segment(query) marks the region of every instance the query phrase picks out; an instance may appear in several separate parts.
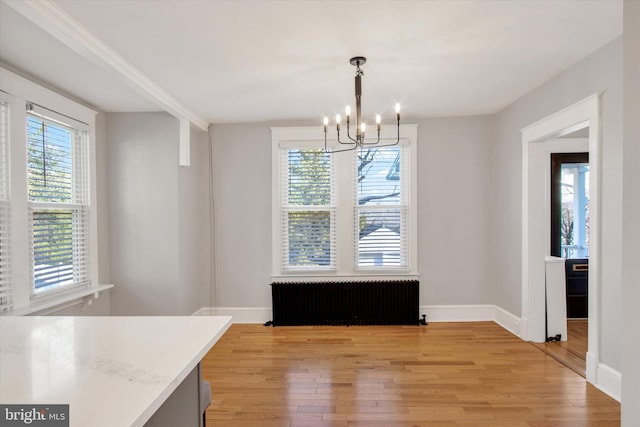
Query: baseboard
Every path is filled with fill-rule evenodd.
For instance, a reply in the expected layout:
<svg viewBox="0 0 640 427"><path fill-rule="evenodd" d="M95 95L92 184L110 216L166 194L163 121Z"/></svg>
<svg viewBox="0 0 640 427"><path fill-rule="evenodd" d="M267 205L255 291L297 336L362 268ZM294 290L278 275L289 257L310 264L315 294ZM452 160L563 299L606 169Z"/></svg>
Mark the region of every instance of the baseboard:
<svg viewBox="0 0 640 427"><path fill-rule="evenodd" d="M521 331L521 320L520 318L498 306L495 306L494 321L499 325L516 336L521 337L520 333Z"/></svg>
<svg viewBox="0 0 640 427"><path fill-rule="evenodd" d="M461 322L484 321L494 321L505 329L517 335L519 330L520 319L514 315L501 308L494 305L443 305L439 306L420 306L420 315L427 314L427 322ZM203 307L192 314L196 316L223 315L232 316L232 323L264 323L272 319L272 315L271 308L263 307L220 307L216 309L209 307Z"/></svg>
<svg viewBox="0 0 640 427"><path fill-rule="evenodd" d="M197 316L208 316L212 315L227 316L232 316L232 323L256 323L263 324L272 319L271 308L261 307L220 307L216 308L206 307L202 307L191 315Z"/></svg>
<svg viewBox="0 0 640 427"><path fill-rule="evenodd" d="M479 321L494 321L494 310L495 306L491 305L428 305L420 307L420 314L427 314L427 322L456 322Z"/></svg>
<svg viewBox="0 0 640 427"><path fill-rule="evenodd" d="M196 311L193 314L192 312L192 316L210 316L214 315L214 311L216 311L209 307L202 307Z"/></svg>
<svg viewBox="0 0 640 427"><path fill-rule="evenodd" d="M621 392L622 388L621 379L621 373L618 371L604 364L599 363L597 369L597 378L593 385L611 397L621 403Z"/></svg>

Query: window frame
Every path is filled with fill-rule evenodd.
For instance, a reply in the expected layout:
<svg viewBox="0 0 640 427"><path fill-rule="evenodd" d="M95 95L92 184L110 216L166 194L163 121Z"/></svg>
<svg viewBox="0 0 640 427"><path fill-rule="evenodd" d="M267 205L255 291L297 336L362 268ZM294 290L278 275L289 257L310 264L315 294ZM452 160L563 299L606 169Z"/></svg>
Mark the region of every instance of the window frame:
<svg viewBox="0 0 640 427"><path fill-rule="evenodd" d="M31 260L29 244L30 239L28 214L29 210L27 175L27 105L32 104L45 107L53 116L57 115L62 121L79 122L87 126L87 132L89 156L88 161L89 174L88 178L89 234L89 257L90 281L81 287L84 292L93 291L98 292L98 245L96 159L95 111L3 68L0 67L0 89L11 96L9 107L9 130L10 134L9 147L10 156L9 161L11 171L9 195L11 240L11 265L13 304L13 310L17 312L47 301L53 302L58 299L62 299L73 292L78 291L78 287L66 287L36 294L32 281Z"/></svg>
<svg viewBox="0 0 640 427"><path fill-rule="evenodd" d="M10 204L11 169L10 166L10 122L9 118L10 104L13 102L12 97L4 92L0 92L0 102L4 111L0 116L0 216L0 220L5 220L4 224L0 223L0 311L9 310L13 307L13 299L11 281L12 280L11 229L8 223L11 217Z"/></svg>
<svg viewBox="0 0 640 427"><path fill-rule="evenodd" d="M321 280L325 277L369 279L383 277L418 278L417 263L417 239L417 124L405 124L400 126L400 144L408 146L409 179L408 186L408 226L407 237L408 265L406 269L392 268L385 269L377 268L365 268L357 266L355 215L356 210L355 183L356 177L354 156L352 151L331 154L336 157L336 186L335 190L336 204L336 268L331 270L302 269L284 270L282 266L283 230L283 223L281 201L281 166L283 148L311 148L324 147L324 135L322 127L271 127L272 141L272 279L282 279L293 278L297 280L303 278L311 280L317 279ZM396 126L384 124L381 128L381 143L393 143L398 135ZM334 129L328 131L327 142L331 147L337 136Z"/></svg>

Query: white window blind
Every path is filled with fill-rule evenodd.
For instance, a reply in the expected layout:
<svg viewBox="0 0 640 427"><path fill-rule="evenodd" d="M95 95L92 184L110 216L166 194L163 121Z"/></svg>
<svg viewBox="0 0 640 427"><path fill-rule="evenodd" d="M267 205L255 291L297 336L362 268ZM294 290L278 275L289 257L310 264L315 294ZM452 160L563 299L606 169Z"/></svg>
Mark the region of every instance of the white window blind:
<svg viewBox="0 0 640 427"><path fill-rule="evenodd" d="M355 264L357 269L405 270L409 268L408 226L409 222L408 148L405 144L391 147L371 148L357 151L354 184L355 228L354 232L355 242Z"/></svg>
<svg viewBox="0 0 640 427"><path fill-rule="evenodd" d="M74 121L69 120L71 125L47 117L38 109L32 109L27 114L27 157L30 249L33 291L36 294L65 287L89 284L90 278L89 211L89 169L88 136L87 131L76 126Z"/></svg>
<svg viewBox="0 0 640 427"><path fill-rule="evenodd" d="M301 149L281 148L281 174L282 242L282 267L285 272L298 269L311 270L324 270L335 269L336 262L335 201L335 175L334 158L320 149Z"/></svg>
<svg viewBox="0 0 640 427"><path fill-rule="evenodd" d="M9 157L8 144L9 146L8 133L8 103L0 99L0 311L12 308L12 302L10 247L9 204Z"/></svg>

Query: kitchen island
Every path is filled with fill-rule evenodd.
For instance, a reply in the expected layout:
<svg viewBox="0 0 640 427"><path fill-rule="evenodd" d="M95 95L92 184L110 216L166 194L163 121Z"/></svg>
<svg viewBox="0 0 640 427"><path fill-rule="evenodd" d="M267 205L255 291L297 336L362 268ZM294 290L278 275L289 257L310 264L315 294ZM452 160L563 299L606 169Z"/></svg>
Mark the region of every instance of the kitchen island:
<svg viewBox="0 0 640 427"><path fill-rule="evenodd" d="M226 316L150 317L15 317L0 317L0 404L69 404L70 427L152 426L171 425L179 419L182 426L199 425L201 418L199 405L200 385L200 361L230 326L231 318Z"/></svg>

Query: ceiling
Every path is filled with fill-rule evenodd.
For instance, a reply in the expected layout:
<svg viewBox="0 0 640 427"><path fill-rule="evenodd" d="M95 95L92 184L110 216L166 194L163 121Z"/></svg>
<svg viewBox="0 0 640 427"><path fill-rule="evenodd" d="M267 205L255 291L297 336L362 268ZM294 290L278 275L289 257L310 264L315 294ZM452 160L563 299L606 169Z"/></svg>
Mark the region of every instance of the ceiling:
<svg viewBox="0 0 640 427"><path fill-rule="evenodd" d="M621 0L598 0L367 1L117 0L41 0L38 7L48 7L46 15L25 11L24 0L0 0L0 58L7 67L29 74L103 111L169 111L161 100L167 100L185 116L216 123L302 119L320 122L324 115L333 116L354 100L352 55L367 56L363 79L363 116L367 120L378 112L390 119L395 101L402 104L403 117L450 116L495 113L623 33ZM95 44L107 48L93 51L78 42L78 34ZM50 20L51 15L66 23L64 29Z"/></svg>

